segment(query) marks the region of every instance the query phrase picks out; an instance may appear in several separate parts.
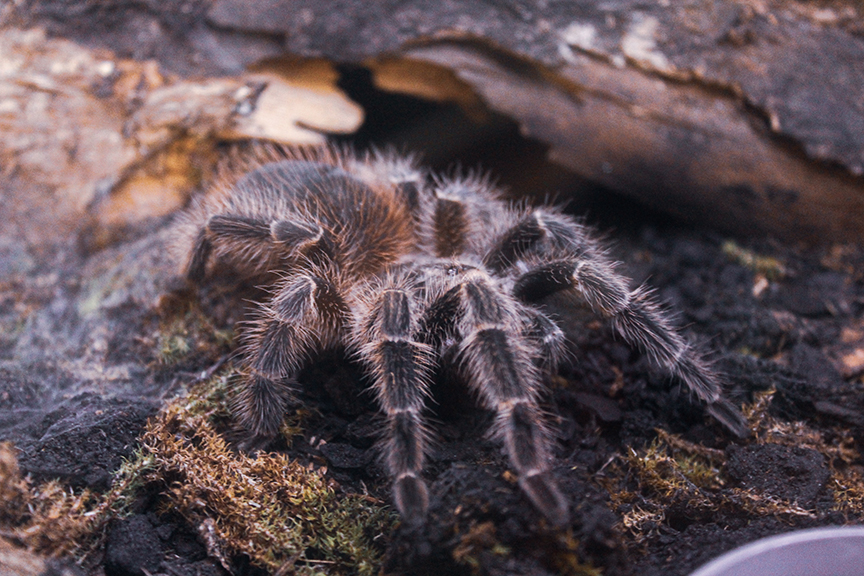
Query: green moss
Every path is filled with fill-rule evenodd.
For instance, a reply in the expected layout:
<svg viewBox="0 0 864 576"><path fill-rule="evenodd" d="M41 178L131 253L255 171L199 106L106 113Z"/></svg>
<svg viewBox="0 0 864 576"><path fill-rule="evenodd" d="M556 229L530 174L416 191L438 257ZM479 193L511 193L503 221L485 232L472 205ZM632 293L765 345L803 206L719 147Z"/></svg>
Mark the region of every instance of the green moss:
<svg viewBox="0 0 864 576"><path fill-rule="evenodd" d="M707 489L719 489L722 485L722 480L719 469L700 457L694 456L678 455L675 459L677 466L683 475L698 488Z"/></svg>
<svg viewBox="0 0 864 576"><path fill-rule="evenodd" d="M215 428L228 414L229 382L233 376L228 373L201 385L185 398L169 404L149 426L142 439L142 457L154 461L144 475L147 482L165 482L166 508L181 514L196 526L209 521L222 549L230 554L247 554L255 565L276 570L288 563L296 568L313 569L326 574L358 573L373 574L380 563L380 552L367 535L388 534L395 526L396 516L381 503L367 496L341 493L317 470L302 465L283 454L259 453L255 457L232 452Z"/></svg>
<svg viewBox="0 0 864 576"><path fill-rule="evenodd" d="M452 553L453 559L458 563L469 567L473 573L479 573L481 565L481 553L489 553L501 556L509 556L510 550L498 541L494 524L490 521L478 524L474 524L461 536L459 541Z"/></svg>
<svg viewBox="0 0 864 576"><path fill-rule="evenodd" d="M693 454L686 458L680 453L658 438L646 450L640 451L631 450L628 460L630 466L636 473L644 493L658 502L669 504L684 502L689 507L697 509L713 508L711 494L689 478L685 470L691 471L697 468L697 463L700 456ZM703 462L698 464L702 470L710 469L710 463ZM683 470L681 461L686 462L687 468ZM700 481L705 479L700 476Z"/></svg>
<svg viewBox="0 0 864 576"><path fill-rule="evenodd" d="M485 573L484 566L488 568L490 555L508 559L512 553L510 548L498 540L495 524L490 521L479 523L474 522L463 532L456 527L459 540L452 552L452 556L456 563L468 567L473 574ZM562 576L602 576L602 571L588 563L580 562L579 542L573 535L571 530L549 533L546 539L538 539L527 546L535 550L536 557L551 565L553 571Z"/></svg>
<svg viewBox="0 0 864 576"><path fill-rule="evenodd" d="M58 555L76 550L80 542L90 542L100 523L100 501L90 490L72 490L53 480L40 485L33 485L29 478L22 478L18 469L16 452L10 443L0 443L0 531L6 537L23 545L34 552Z"/></svg>
<svg viewBox="0 0 864 576"><path fill-rule="evenodd" d="M757 395L756 402L747 408L745 415L753 424L752 428L759 441L790 446L798 446L815 450L824 456L831 472L828 485L835 503L834 509L846 515L859 516L864 513L864 472L860 464L862 460L853 435L843 428L838 427L826 433L812 428L803 422L784 422L770 415L769 410L770 403L775 391L771 390Z"/></svg>
<svg viewBox="0 0 864 576"><path fill-rule="evenodd" d="M786 273L785 267L781 261L775 258L759 255L750 250L741 247L731 240L728 240L722 244L722 252L731 260L741 265L750 269L754 272L763 276L768 280L777 280L782 278Z"/></svg>
<svg viewBox="0 0 864 576"><path fill-rule="evenodd" d="M185 357L190 352L192 348L188 338L181 334L171 334L164 338L160 347L160 361L164 364L173 364Z"/></svg>
<svg viewBox="0 0 864 576"><path fill-rule="evenodd" d="M671 507L686 510L695 517L717 517L718 513L738 516L791 518L796 517L817 518L826 511L806 509L793 502L763 491L730 487L724 472L725 452L691 443L675 435L658 430L658 437L645 449L631 450L625 466L609 465L604 486L610 493L613 505L622 512L622 524L637 545L656 532L660 524L666 523L666 511ZM864 477L859 466L860 458L851 436L839 429L828 433L817 430L802 422L785 422L772 417L768 410L773 391L756 395L756 401L743 409L753 435L750 441L759 444L767 443L808 448L821 453L829 464L831 475L828 486L835 500L834 509L854 518L864 512Z"/></svg>

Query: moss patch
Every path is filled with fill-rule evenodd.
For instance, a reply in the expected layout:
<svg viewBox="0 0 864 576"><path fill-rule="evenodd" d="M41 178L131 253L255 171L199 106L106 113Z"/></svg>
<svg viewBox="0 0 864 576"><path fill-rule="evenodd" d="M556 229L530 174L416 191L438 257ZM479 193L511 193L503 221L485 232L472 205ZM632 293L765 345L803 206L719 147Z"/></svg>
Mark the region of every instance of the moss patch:
<svg viewBox="0 0 864 576"><path fill-rule="evenodd" d="M786 274L786 268L782 262L778 259L773 257L760 255L748 249L742 247L732 240L728 240L722 244L722 250L729 260L735 262L772 281L782 279Z"/></svg>
<svg viewBox="0 0 864 576"><path fill-rule="evenodd" d="M229 350L233 340L233 333L229 330L220 330L215 327L207 316L203 314L198 305L194 303L186 303L185 310L161 319L158 331L155 335L156 345L158 351L157 360L164 367L170 367L189 359L190 355L199 356L208 355Z"/></svg>
<svg viewBox="0 0 864 576"><path fill-rule="evenodd" d="M380 552L371 539L389 532L394 528L395 516L381 503L369 497L353 494L341 494L318 470L304 466L282 454L260 453L254 457L232 452L216 430L216 424L227 419L227 384L232 376L226 375L209 382L183 401L171 403L148 428L142 439L141 458L152 458L153 464L144 478L165 484L166 508L181 514L194 524L208 526L228 555L247 554L254 564L273 570L290 567L299 572L372 574L380 562Z"/></svg>

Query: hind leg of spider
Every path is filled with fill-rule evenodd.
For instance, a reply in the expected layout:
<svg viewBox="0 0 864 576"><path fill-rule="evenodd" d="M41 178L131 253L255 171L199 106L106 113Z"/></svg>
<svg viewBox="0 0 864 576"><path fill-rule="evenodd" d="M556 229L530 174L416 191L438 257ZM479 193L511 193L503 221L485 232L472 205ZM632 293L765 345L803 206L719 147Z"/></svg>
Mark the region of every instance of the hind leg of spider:
<svg viewBox="0 0 864 576"><path fill-rule="evenodd" d="M619 275L584 226L567 216L542 207L523 216L507 231L503 233L484 259L486 266L496 274L516 274L514 293L523 302L537 302L552 293L564 290L574 290L580 293L596 311L611 319L615 327L630 343L639 346L656 363L684 382L693 393L704 402L709 413L737 436L745 436L749 433L743 417L738 409L722 396L719 380L704 360L671 326L669 321L645 289L629 291L626 278ZM524 265L526 259L534 262L548 260L526 272L517 274L517 263ZM556 259L548 261L553 253Z"/></svg>
<svg viewBox="0 0 864 576"><path fill-rule="evenodd" d="M205 276L207 264L215 248L221 245L230 245L235 253L247 254L276 249L287 251L301 250L322 240L323 232L319 226L287 220L277 220L269 221L259 218L221 214L210 216L196 237L186 271L186 278L193 282L200 282Z"/></svg>
<svg viewBox="0 0 864 576"><path fill-rule="evenodd" d="M472 271L464 275L459 284L440 298L451 300L458 297L457 331L460 338L458 357L469 384L476 391L486 407L496 412L496 420L493 432L503 443L512 465L518 473L520 488L553 525L561 526L567 523L569 515L567 503L549 472L550 440L537 400L540 383L539 371L532 360L540 353L523 334L526 330L524 316L519 311L519 304L498 290L491 278L478 271Z"/></svg>
<svg viewBox="0 0 864 576"><path fill-rule="evenodd" d="M347 313L346 303L334 286L321 275L306 273L289 277L279 285L272 299L260 307L244 342L245 370L244 382L236 401L235 410L242 426L256 435L271 436L276 434L283 420L291 392L291 382L311 351L335 340Z"/></svg>
<svg viewBox="0 0 864 576"><path fill-rule="evenodd" d="M517 278L512 292L519 299L526 302L536 302L555 292L570 290L577 292L595 311L612 322L613 326L629 343L642 349L654 363L665 369L686 385L691 392L705 404L707 411L730 431L741 438L749 434L747 424L739 410L722 396L722 390L718 377L703 358L672 326L669 320L645 288L628 289L627 280L602 260L559 260L540 265Z"/></svg>
<svg viewBox="0 0 864 576"><path fill-rule="evenodd" d="M388 471L393 479L393 492L395 504L407 525L422 525L428 506L428 490L421 476L425 454L428 448L428 434L421 415L428 392L429 373L432 365L432 350L430 346L413 340L411 335L417 330L410 290L391 285L380 292L372 305L360 319L354 338L357 348L373 377L373 388L387 421L383 450Z"/></svg>

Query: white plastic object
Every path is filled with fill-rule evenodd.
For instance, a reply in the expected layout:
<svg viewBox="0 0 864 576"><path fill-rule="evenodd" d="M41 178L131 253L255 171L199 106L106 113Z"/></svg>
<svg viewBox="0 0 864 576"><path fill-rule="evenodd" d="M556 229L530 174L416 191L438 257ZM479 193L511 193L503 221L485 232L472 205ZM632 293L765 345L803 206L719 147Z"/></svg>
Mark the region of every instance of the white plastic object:
<svg viewBox="0 0 864 576"><path fill-rule="evenodd" d="M726 553L693 572L690 576L864 576L864 526L831 527L803 530L761 539Z"/></svg>

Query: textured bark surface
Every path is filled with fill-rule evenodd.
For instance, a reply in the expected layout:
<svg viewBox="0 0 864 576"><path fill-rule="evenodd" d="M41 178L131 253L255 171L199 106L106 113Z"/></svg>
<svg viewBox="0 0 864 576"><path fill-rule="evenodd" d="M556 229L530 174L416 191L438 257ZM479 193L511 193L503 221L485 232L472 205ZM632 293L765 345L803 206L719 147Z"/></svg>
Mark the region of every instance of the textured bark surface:
<svg viewBox="0 0 864 576"><path fill-rule="evenodd" d="M661 209L737 233L768 232L781 237L810 239L858 239L864 232L864 104L864 38L860 3L842 1L820 4L781 1L695 0L685 3L595 2L379 2L266 0L253 5L237 0L148 3L60 3L30 0L17 11L19 21L46 25L59 33L110 46L138 57L154 56L185 73L237 72L254 60L286 54L368 65L375 72L383 61L432 62L462 79L490 108L516 119L525 134L549 145L550 159L586 178ZM401 72L415 79L401 82L401 90L428 81L428 70L406 67ZM98 37L79 27L84 21L106 32Z"/></svg>
<svg viewBox="0 0 864 576"><path fill-rule="evenodd" d="M746 2L697 0L667 5L624 0L599 4L592 2L413 2L395 1L370 4L350 2L283 2L272 0L251 6L237 0L217 0L207 13L208 22L224 29L285 34L285 49L298 54L321 56L337 61L358 61L401 52L413 45L434 44L441 40L475 41L499 58L514 57L538 76L545 70L567 78L586 62L579 55L590 56L620 70L641 71L660 80L677 81L742 99L757 117L767 118L770 130L798 141L812 158L841 163L853 174L864 175L864 116L860 103L864 74L860 63L864 55L860 6L853 3L834 3L823 6L792 2ZM674 123L677 115L670 111L665 118Z"/></svg>

